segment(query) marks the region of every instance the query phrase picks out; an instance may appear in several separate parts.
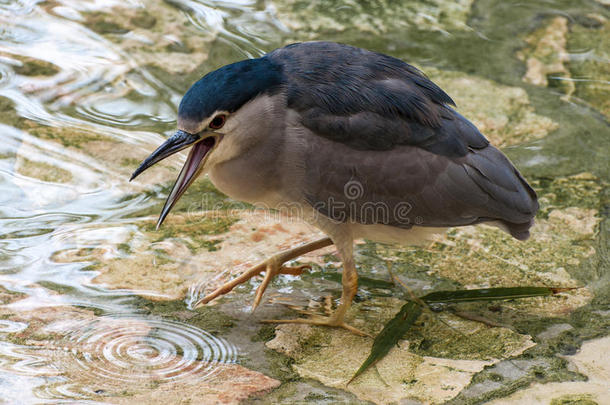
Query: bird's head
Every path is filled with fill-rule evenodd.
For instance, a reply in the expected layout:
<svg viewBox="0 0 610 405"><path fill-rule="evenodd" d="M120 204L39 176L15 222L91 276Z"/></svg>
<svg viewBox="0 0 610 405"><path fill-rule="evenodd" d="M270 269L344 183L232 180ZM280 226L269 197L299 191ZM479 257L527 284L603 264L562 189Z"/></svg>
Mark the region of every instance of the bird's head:
<svg viewBox="0 0 610 405"><path fill-rule="evenodd" d="M177 124L178 130L141 163L132 176L131 181L149 167L171 155L190 147L189 155L164 205L157 224L158 228L176 202L197 177L212 165L238 150L249 142L248 136L258 120L257 113L262 108L251 108L251 102L263 100L261 96L274 93L280 86L282 79L281 68L265 57L247 60L225 66L206 75L194 84L185 94L179 106ZM263 133L259 129L256 133Z"/></svg>

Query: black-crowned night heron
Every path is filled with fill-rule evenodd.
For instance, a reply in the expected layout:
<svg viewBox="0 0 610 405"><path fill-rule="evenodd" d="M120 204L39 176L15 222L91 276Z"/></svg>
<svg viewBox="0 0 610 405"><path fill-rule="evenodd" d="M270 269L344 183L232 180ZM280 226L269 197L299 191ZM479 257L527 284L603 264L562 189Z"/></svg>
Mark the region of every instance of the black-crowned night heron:
<svg viewBox="0 0 610 405"><path fill-rule="evenodd" d="M357 289L357 276L353 256L353 243L356 238L403 244L419 242L447 227L470 225L487 222L498 226L519 240L527 239L538 206L536 194L509 160L484 137L472 123L451 108L454 103L448 95L414 67L396 58L350 46L327 42L313 42L288 45L257 59L246 60L225 66L204 76L187 91L178 109L178 131L149 156L134 173L132 179L155 163L187 147L193 147L160 215L158 227L175 203L199 174L206 172L220 191L235 199L295 213L324 232L329 237L275 255L203 298L199 303L205 303L264 271L266 276L257 291L253 306L257 306L270 280L277 274L295 274L300 270L282 265L307 252L335 244L343 262L341 302L332 316L278 321L338 326L357 332L343 320Z"/></svg>

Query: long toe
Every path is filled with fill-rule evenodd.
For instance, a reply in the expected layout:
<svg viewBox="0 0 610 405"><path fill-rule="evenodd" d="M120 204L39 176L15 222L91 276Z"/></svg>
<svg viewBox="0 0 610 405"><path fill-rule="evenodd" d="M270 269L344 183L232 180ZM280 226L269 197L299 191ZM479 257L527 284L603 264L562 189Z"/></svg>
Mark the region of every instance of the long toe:
<svg viewBox="0 0 610 405"><path fill-rule="evenodd" d="M311 265L301 265L292 267L279 265L275 262L269 262L265 271L265 276L261 284L257 289L255 297L252 306L252 311L254 311L259 305L263 295L273 278L280 274L293 275L297 276L302 274L305 269L311 269Z"/></svg>
<svg viewBox="0 0 610 405"><path fill-rule="evenodd" d="M297 266L281 266L273 257L263 262L258 264L236 278L224 284L197 301L193 306L195 308L201 307L219 296L227 294L237 286L246 282L252 278L264 272L265 276L262 283L258 288L256 294L252 307L252 311L258 306L266 289L273 278L280 274L292 275L296 276L300 275L307 269L311 269L311 265L306 264Z"/></svg>
<svg viewBox="0 0 610 405"><path fill-rule="evenodd" d="M282 266L286 262L295 259L304 254L332 245L330 238L327 237L287 250L281 252L271 257L251 268L247 271L234 279L224 284L209 294L199 300L194 304L194 308L204 305L221 295L226 294L238 285L243 283L260 274L266 272L263 282L257 291L253 305L253 310L258 306L263 294L271 280L278 274L301 275L305 269L311 268L311 265L289 266Z"/></svg>
<svg viewBox="0 0 610 405"><path fill-rule="evenodd" d="M266 323L271 323L284 324L293 323L315 325L319 326L336 327L345 329L359 336L365 336L373 338L374 337L370 334L352 326L346 323L342 320L339 320L333 317L314 316L310 318L279 319L262 320L259 322Z"/></svg>

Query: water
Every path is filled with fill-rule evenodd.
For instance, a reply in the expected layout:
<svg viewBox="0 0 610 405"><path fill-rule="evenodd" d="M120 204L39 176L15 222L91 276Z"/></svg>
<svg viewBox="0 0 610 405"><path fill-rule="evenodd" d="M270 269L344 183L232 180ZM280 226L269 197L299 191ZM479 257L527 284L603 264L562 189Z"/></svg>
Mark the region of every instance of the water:
<svg viewBox="0 0 610 405"><path fill-rule="evenodd" d="M81 356L70 356L84 372L91 374L91 379L100 378L104 381L118 380L138 384L152 376L159 381L167 380L176 381L196 374L198 379L206 378L215 371L215 362L233 362L237 359L235 349L231 344L200 329L176 322L133 316L106 317L90 322L69 325L70 329L65 342L64 350L76 352L71 346L81 347Z"/></svg>
<svg viewBox="0 0 610 405"><path fill-rule="evenodd" d="M483 111L477 122L506 146L506 152L540 188L557 178L590 172L604 196L608 174L610 53L608 49L608 9L597 2L550 1L510 2L492 0L415 2L406 6L380 3L235 0L231 1L161 0L20 1L0 0L0 299L0 391L9 403L39 403L71 400L104 402L104 397L141 394L165 384L201 384L232 363L242 363L281 380L283 376L257 353L263 345L235 337L236 324L248 335L255 335L259 325L247 316L253 283L240 288L220 305L205 311L206 322L187 308L208 285L247 268L247 264L274 251L274 246L294 244L315 230L297 225L283 233L253 216L242 231L260 226L269 243L262 247L246 237L226 235L226 230L241 214L229 214L208 222L201 209L233 204L203 180L184 199L164 231L153 232L154 219L183 160L175 158L130 184L127 180L139 162L174 130L177 105L188 86L209 70L243 58L256 57L285 43L313 39L337 40L385 52L419 65L444 87L455 86L466 94L490 91L490 98L506 90L517 107L503 104L488 110L507 109L502 117L490 117L484 105L471 105L470 118ZM548 87L523 82L527 64L515 54L529 45L525 37L555 16L565 18L570 27L562 67L547 73ZM304 293L295 300L319 299L319 291L337 292L338 282L309 277L302 282L288 277L274 284L284 296ZM603 222L596 231L597 251L586 265L569 272L584 286L602 278L607 265L603 242L606 228ZM318 390L331 400L356 400L352 395L306 380L296 391ZM581 198L575 206L604 210L601 202ZM379 278L377 261L363 272ZM591 289L602 303L602 281ZM576 35L592 35L597 39L582 42ZM363 296L387 294L371 292L363 284ZM419 278L425 289L437 282ZM523 137L512 141L510 135L522 130ZM490 80L498 88L491 89L480 81ZM264 314L274 314L275 308L267 304ZM460 72L457 78L447 77L446 71ZM364 246L360 263L369 252Z"/></svg>

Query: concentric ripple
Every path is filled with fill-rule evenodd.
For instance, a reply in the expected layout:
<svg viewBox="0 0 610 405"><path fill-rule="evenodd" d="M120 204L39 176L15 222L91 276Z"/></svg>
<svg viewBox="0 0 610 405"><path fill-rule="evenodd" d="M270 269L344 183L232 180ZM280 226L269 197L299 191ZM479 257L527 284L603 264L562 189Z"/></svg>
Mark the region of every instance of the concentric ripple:
<svg viewBox="0 0 610 405"><path fill-rule="evenodd" d="M131 316L107 316L81 326L76 331L69 335L67 345L64 349L72 354L71 358L82 371L96 377L100 377L107 381L137 383L144 380L169 381L183 380L196 375L197 382L209 377L224 363L236 362L236 351L233 345L198 328L181 323L172 321Z"/></svg>

